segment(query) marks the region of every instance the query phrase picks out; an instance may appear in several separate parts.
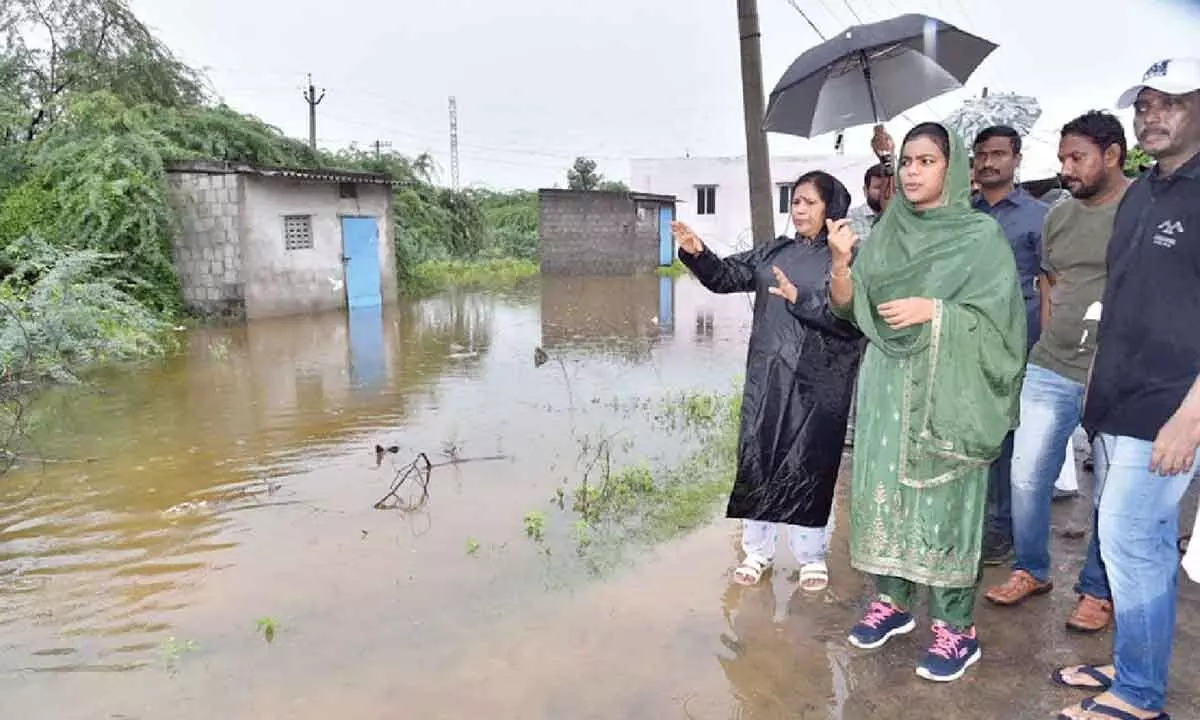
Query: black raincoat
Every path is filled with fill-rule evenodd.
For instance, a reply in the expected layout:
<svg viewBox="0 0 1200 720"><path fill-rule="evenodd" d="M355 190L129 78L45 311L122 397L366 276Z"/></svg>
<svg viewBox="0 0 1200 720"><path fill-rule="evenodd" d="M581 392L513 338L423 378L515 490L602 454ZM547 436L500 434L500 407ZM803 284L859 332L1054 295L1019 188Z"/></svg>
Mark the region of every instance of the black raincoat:
<svg viewBox="0 0 1200 720"><path fill-rule="evenodd" d="M722 259L707 249L694 256L680 249L679 258L706 288L715 293L755 292L755 300L742 403L737 474L726 517L783 523L808 527L824 527L828 521L844 446L852 390L866 341L855 326L832 315L828 305L828 284L833 258L823 233L813 241L782 237L762 247ZM795 305L767 290L777 284L771 266L778 266L799 290ZM845 208L830 208L829 217L844 218Z"/></svg>

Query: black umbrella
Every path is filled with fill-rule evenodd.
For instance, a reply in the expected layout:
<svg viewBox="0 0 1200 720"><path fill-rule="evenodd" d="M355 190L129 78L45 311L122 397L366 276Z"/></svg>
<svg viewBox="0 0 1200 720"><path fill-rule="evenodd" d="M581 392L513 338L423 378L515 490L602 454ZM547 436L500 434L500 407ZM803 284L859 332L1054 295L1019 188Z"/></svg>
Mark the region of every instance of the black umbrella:
<svg viewBox="0 0 1200 720"><path fill-rule="evenodd" d="M803 53L790 66L771 93L764 124L767 131L810 137L862 124L884 122L929 99L961 87L997 45L940 20L922 14L909 14L882 21L853 27Z"/></svg>

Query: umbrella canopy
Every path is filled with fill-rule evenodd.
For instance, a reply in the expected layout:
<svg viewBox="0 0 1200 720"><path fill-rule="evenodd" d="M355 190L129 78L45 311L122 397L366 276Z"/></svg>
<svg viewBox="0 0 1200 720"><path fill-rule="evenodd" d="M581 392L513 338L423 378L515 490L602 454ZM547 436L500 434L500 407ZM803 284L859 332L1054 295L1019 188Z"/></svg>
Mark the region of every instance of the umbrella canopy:
<svg viewBox="0 0 1200 720"><path fill-rule="evenodd" d="M988 127L999 125L1010 126L1023 136L1028 135L1041 115L1042 111L1035 97L1009 94L992 94L982 97L968 99L957 109L944 119L944 124L956 130L966 143L971 143L978 133Z"/></svg>
<svg viewBox="0 0 1200 720"><path fill-rule="evenodd" d="M982 61L999 46L940 20L922 14L909 14L882 21L853 27L803 53L790 66L771 93L763 128L769 131L809 137L862 124L886 121L925 101L962 86Z"/></svg>

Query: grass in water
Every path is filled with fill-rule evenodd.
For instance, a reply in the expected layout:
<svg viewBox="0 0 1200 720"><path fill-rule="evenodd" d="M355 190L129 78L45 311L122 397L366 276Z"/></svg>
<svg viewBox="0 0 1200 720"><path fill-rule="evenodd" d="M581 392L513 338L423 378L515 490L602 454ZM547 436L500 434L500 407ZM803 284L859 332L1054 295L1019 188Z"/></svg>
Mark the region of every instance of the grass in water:
<svg viewBox="0 0 1200 720"><path fill-rule="evenodd" d="M256 622L256 626L258 630L263 636L267 643L273 642L279 626L278 622L275 618L268 616L260 617Z"/></svg>
<svg viewBox="0 0 1200 720"><path fill-rule="evenodd" d="M660 277L678 278L689 272L685 265L676 257L670 266L661 266L656 269L656 274Z"/></svg>
<svg viewBox="0 0 1200 720"><path fill-rule="evenodd" d="M719 502L730 493L736 469L738 427L740 419L740 393L729 396L693 393L676 397L651 409L656 423L678 441L689 441L695 449L677 461L654 464L646 459L615 468L611 456L621 449L611 445L612 440L584 441L581 457L585 471L576 485L567 492L569 507L576 517L571 530L576 551L597 572L619 559L622 547L632 542L662 542L699 527L711 519Z"/></svg>
<svg viewBox="0 0 1200 720"><path fill-rule="evenodd" d="M401 282L401 292L408 296L419 296L437 293L452 287L491 290L511 288L538 276L541 268L536 261L513 258L473 261L460 260L432 261L419 264L414 268L410 277Z"/></svg>

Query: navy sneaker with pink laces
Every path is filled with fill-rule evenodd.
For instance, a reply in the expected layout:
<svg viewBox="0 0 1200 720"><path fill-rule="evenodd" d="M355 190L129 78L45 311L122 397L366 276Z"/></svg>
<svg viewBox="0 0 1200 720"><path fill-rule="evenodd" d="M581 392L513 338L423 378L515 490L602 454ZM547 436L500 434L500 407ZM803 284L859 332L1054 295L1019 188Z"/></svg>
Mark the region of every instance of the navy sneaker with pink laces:
<svg viewBox="0 0 1200 720"><path fill-rule="evenodd" d="M875 649L883 646L890 638L911 632L917 626L911 614L901 610L893 604L881 598L872 602L862 618L851 630L848 640L854 646L863 649Z"/></svg>
<svg viewBox="0 0 1200 720"><path fill-rule="evenodd" d="M917 667L916 674L925 679L937 682L949 682L959 679L969 667L980 659L981 652L974 626L968 631L958 631L942 621L933 621L934 641Z"/></svg>

